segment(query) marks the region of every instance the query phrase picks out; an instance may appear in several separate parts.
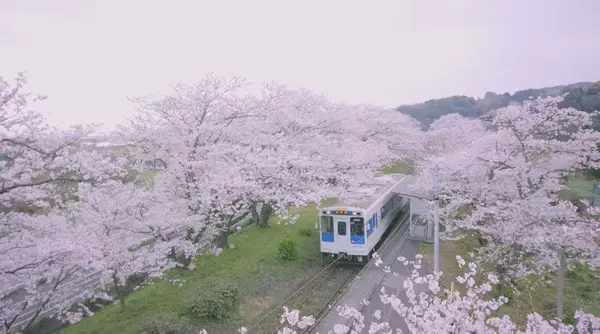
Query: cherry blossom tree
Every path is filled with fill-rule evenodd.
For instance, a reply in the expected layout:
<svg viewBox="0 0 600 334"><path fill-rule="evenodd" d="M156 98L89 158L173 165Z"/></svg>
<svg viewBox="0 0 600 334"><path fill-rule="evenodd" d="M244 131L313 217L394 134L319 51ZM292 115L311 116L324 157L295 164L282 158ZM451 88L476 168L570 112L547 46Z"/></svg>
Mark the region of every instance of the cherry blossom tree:
<svg viewBox="0 0 600 334"><path fill-rule="evenodd" d="M521 276L535 271L559 268L559 295L558 316L562 317L560 283L564 274L567 255L575 256L591 265L597 265L600 250L595 240L598 236L591 227L596 224L580 215L574 206L560 197L561 193L565 188L564 179L569 172L589 168L597 168L600 156L597 147L600 134L588 128L591 123L590 114L570 108L558 108L562 97L548 97L524 102L520 105L512 105L495 112L487 131L471 143L449 153L436 155L422 162L420 187L432 189L436 180L442 185L443 214L449 234L458 230L476 231L484 241L485 260L498 263L497 269L503 278ZM470 214L455 218L467 207Z"/></svg>
<svg viewBox="0 0 600 334"><path fill-rule="evenodd" d="M392 132L393 117L405 120L406 134L417 128L414 121L400 114L368 108L361 108L332 103L324 96L302 89L291 89L284 86L272 84L265 85L260 95L249 93L242 79L207 77L195 85L176 85L173 95L153 100L137 99L141 110L124 132L132 144L140 148L141 153L164 160L167 169L156 176L155 185L175 197L187 201L191 224L187 230L188 238L196 243L209 228L219 232L223 246L230 226L247 211L254 211L260 224L266 226L269 214L274 211L285 217L289 207L315 202L332 193L332 189L341 189L366 177L372 176L375 169L401 155L393 155L390 148L395 143L397 153L402 151ZM262 216L255 212L257 203L262 203ZM389 132L382 130L384 124ZM372 124L377 124L375 133Z"/></svg>
<svg viewBox="0 0 600 334"><path fill-rule="evenodd" d="M59 295L60 286L79 271L70 261L73 253L72 243L68 241L73 235L66 229L70 226L64 218L50 211L61 206L63 201L69 198L69 192L74 184L101 182L109 178L123 175L118 161L110 161L92 152L77 149L79 140L93 131L93 126L77 126L67 131L60 131L47 125L43 115L29 109L32 103L41 102L45 97L36 97L23 91L27 82L24 74L18 74L12 85L0 77L0 145L1 149L0 174L0 257L2 262L0 266L0 310L4 331L25 321L25 327L30 326L37 316Z"/></svg>
<svg viewBox="0 0 600 334"><path fill-rule="evenodd" d="M76 241L80 257L80 266L100 274L104 286L112 286L117 295L122 306L125 307L125 290L129 278L135 275L157 277L176 265L171 254L177 252L183 252L189 256L195 255L195 249L187 240L171 237L182 230L186 216L181 214L183 207L179 207L174 203L163 198L151 188L130 183L126 184L119 181L111 181L98 185L80 184L77 194L79 201L70 203L66 209L73 224L74 234L78 237Z"/></svg>
<svg viewBox="0 0 600 334"><path fill-rule="evenodd" d="M421 166L427 166L429 159L442 155L448 156L456 151L472 145L487 134L486 124L480 119L468 118L456 113L442 116L433 122L428 130L421 135L419 142L415 143L415 151L413 160L418 169Z"/></svg>
<svg viewBox="0 0 600 334"><path fill-rule="evenodd" d="M79 267L74 265L73 258L75 248L72 242L76 237L70 228L69 223L64 217L55 213L47 213L36 215L21 213L10 212L2 214L2 274L0 278L0 283L3 289L0 301L0 319L4 331L19 327L28 328L38 316L48 307L55 303L57 298L69 291L65 284L82 274Z"/></svg>
<svg viewBox="0 0 600 334"><path fill-rule="evenodd" d="M403 113L398 114L396 110L389 110L379 107L371 105L365 106L356 106L354 112L358 120L357 124L364 128L367 132L364 136L373 140L384 146L388 152L388 158L390 158L395 162L405 162L413 164L421 154L425 137L420 124L417 120Z"/></svg>
<svg viewBox="0 0 600 334"><path fill-rule="evenodd" d="M397 149L398 154L394 157L391 150L393 134L392 127L396 117L401 120L407 120L404 125L407 132L417 128L416 123L401 115L366 106L352 106L330 102L326 96L303 89L294 89L281 85L270 84L265 86L260 103L265 117L253 119L256 136L244 145L254 148L258 159L251 165L253 170L250 174L257 186L255 193L256 201L263 203L262 209L274 208L280 213L285 213L286 208L318 201L333 194L332 189L343 189L369 176L384 163L399 159L401 149ZM265 216L259 216L262 225L266 225ZM412 140L415 136L406 136L405 140Z"/></svg>
<svg viewBox="0 0 600 334"><path fill-rule="evenodd" d="M493 274L481 275L477 262L466 262L462 257L457 256L458 266L467 268L463 275L456 277L456 286L450 289L441 289L439 280L443 273L423 275L420 272L422 256L417 254L415 260L409 261L403 257L397 259L412 267L412 274L402 282L407 297L401 298L382 289L379 296L385 307L392 307L394 316L403 319L411 333L517 333L522 334L555 333L565 334L570 333L600 333L600 318L579 310L575 313L576 325L569 325L555 319L547 320L535 312L528 314L526 323L521 326L515 323L507 316L501 314L501 306L507 302L507 298L500 296L492 299L489 295L499 279ZM353 328L339 324L326 333L332 334L347 333L358 333L365 329L370 333L401 333L401 329L392 327L389 322L381 321L382 310L375 310L372 323L364 323L364 316L358 310L342 305L335 310L343 317L353 319ZM290 310L285 307L281 319L281 327L278 333L284 334L303 333L305 328L315 325L315 318L311 316L300 316L299 310ZM476 277L486 277L486 281L477 284ZM240 333L249 333L245 328L241 328ZM424 291L419 292L417 287L425 287Z"/></svg>
<svg viewBox="0 0 600 334"><path fill-rule="evenodd" d="M135 102L139 105L139 111L122 133L130 144L138 148L142 158L160 159L167 168L163 171L158 173L154 179L155 187L168 195L186 202L189 225L186 232L187 238L198 243L209 227L205 219L207 214L211 214L211 196L218 196L214 190L226 183L236 165L227 165L229 143L237 137L251 134L245 131L242 120L252 116L252 98L244 95L244 81L239 78L219 78L208 75L205 79L194 85L179 84L173 87L173 95L157 99L152 97L136 98ZM231 187L244 187L236 182L228 182ZM237 198L237 192L232 196ZM219 150L226 149L226 153Z"/></svg>

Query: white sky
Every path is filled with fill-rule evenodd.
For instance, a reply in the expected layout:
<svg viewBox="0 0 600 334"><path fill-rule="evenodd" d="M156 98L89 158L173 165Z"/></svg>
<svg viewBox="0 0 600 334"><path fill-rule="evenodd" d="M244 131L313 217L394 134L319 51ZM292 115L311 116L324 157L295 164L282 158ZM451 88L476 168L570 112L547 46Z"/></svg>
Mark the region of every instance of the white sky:
<svg viewBox="0 0 600 334"><path fill-rule="evenodd" d="M30 90L50 96L39 109L50 113L53 123L103 122L109 127L131 113L132 106L124 97L150 93L163 93L173 83L201 78L206 72L244 76L253 81L274 80L327 92L332 98L349 102L369 102L389 107L457 94L481 96L487 91L501 92L600 79L600 0L507 0L333 1L274 1L252 0L239 1L67 0L0 0L0 74L11 79L19 69L29 72Z"/></svg>

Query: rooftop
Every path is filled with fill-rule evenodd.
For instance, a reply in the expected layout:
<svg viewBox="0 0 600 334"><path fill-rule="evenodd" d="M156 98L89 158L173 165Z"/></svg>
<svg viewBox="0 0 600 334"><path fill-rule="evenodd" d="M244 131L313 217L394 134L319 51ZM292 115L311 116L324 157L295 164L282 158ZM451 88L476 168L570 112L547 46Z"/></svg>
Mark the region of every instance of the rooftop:
<svg viewBox="0 0 600 334"><path fill-rule="evenodd" d="M391 189L401 184L399 182L406 178L408 175L400 174L388 174L386 175L380 175L367 182L360 183L357 187L350 189L350 191L344 193L339 196L341 202L335 206L347 206L352 207L367 208L371 205L384 194Z"/></svg>
<svg viewBox="0 0 600 334"><path fill-rule="evenodd" d="M379 175L370 181L361 183L349 191L339 195L340 201L336 206L356 207L368 209L378 198L384 195L387 191L391 190L401 196L406 197L410 197L422 199L430 199L427 194L414 190L410 187L416 180L415 176L402 174L387 174L385 175Z"/></svg>

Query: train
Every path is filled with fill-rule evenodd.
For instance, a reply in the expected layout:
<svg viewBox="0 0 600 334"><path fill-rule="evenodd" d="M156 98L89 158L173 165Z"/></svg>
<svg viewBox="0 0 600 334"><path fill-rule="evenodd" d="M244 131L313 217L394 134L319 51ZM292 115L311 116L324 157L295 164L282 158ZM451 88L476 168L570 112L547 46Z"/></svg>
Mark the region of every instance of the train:
<svg viewBox="0 0 600 334"><path fill-rule="evenodd" d="M400 212L405 210L409 207L410 199L399 195L394 191L402 186L403 182L407 181L407 176L402 174L388 174L386 175L379 175L369 182L362 183L344 195L341 202L329 207L320 208L318 215L320 232L320 249L324 262L330 262L336 260L358 264L365 264L371 259L375 248Z"/></svg>

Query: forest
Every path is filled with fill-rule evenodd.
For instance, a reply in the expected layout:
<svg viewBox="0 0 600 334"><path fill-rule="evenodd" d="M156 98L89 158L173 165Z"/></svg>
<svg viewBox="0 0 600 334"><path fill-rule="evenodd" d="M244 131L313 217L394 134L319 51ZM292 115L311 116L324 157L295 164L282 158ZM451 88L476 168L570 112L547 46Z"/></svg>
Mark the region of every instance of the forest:
<svg viewBox="0 0 600 334"><path fill-rule="evenodd" d="M534 89L529 89L518 91L512 94L506 92L502 93L486 92L483 98L477 98L461 95L429 100L418 104L398 106L397 110L415 118L426 128L430 126L432 122L444 115L452 113L457 113L465 117L476 118L482 118L489 117L490 111L506 107L511 103L520 103L531 98L536 98L546 96L564 95L564 99L561 103L560 107L571 107L582 111L591 112L600 110L600 81L596 82L582 82L559 86ZM596 129L600 128L600 119L594 118L594 125Z"/></svg>

